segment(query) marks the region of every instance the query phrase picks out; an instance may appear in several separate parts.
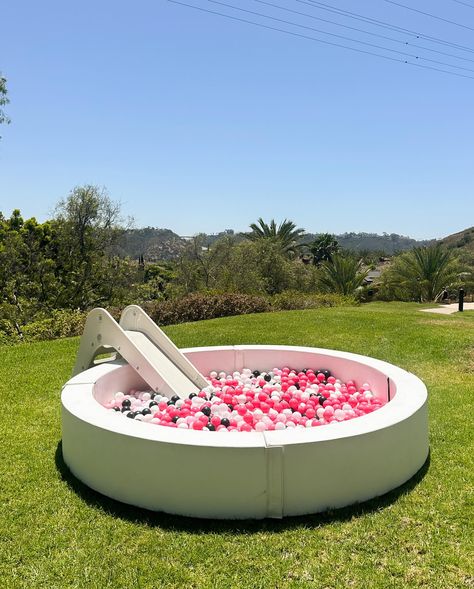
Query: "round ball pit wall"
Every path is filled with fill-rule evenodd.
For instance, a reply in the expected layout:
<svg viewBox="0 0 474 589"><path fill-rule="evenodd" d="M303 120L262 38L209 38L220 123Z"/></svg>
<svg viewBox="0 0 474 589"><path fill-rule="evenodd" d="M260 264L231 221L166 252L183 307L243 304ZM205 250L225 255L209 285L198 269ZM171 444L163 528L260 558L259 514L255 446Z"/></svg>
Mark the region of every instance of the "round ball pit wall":
<svg viewBox="0 0 474 589"><path fill-rule="evenodd" d="M285 365L297 368L327 368L342 380L353 379L358 383L369 382L376 396L391 401L373 413L347 421L314 428L244 433L212 432L181 430L137 422L108 411L100 404L115 392L147 386L130 366L118 363L98 365L72 378L64 387L62 393L63 457L71 472L88 486L113 499L152 510L195 517L231 519L281 517L314 513L358 503L383 494L403 484L419 470L427 458L429 449L426 387L416 376L388 363L355 354L314 348L279 346L231 346L225 347L192 348L182 351L204 375L215 369L231 372L247 367L263 371Z"/></svg>

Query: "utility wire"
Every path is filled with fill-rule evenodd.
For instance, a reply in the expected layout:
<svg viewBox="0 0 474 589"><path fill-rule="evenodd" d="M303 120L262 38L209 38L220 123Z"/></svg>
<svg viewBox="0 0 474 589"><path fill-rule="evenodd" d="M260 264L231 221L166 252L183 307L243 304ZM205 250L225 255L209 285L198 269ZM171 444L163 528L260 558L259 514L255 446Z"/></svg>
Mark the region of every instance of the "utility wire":
<svg viewBox="0 0 474 589"><path fill-rule="evenodd" d="M430 48L384 35L365 30L360 28L347 25L331 20L318 17L308 13L298 11L268 2L264 0L252 0L255 2L295 14L333 25L365 34L378 38L407 46L414 47L426 51L435 53L456 59L472 62L474 63L474 59L472 59L449 53Z"/></svg>
<svg viewBox="0 0 474 589"><path fill-rule="evenodd" d="M234 5L223 2L219 0L207 0L208 2L255 16L266 18L273 21L300 28L346 41L363 45L372 48L419 60L425 61L446 67L450 67L474 73L474 69L456 65L424 57L414 54L389 48L385 46L375 44L338 34L329 32L309 26L282 19L266 14L238 7Z"/></svg>
<svg viewBox="0 0 474 589"><path fill-rule="evenodd" d="M457 3L474 9L474 5L470 4L466 2L464 2L460 0L452 0Z"/></svg>
<svg viewBox="0 0 474 589"><path fill-rule="evenodd" d="M420 10L400 3L393 0L382 0L387 3L421 14L437 20L441 21L469 30L474 31L474 28L439 16L426 12Z"/></svg>
<svg viewBox="0 0 474 589"><path fill-rule="evenodd" d="M314 0L294 0L297 2L316 8L360 21L371 24L372 25L402 33L421 39L449 46L463 51L474 52L473 48L462 45L418 32L369 17L360 14L337 8L332 5L330 5Z"/></svg>
<svg viewBox="0 0 474 589"><path fill-rule="evenodd" d="M341 44L294 32L249 20L193 5L177 0L167 0L168 2L197 10L203 12L220 16L236 21L252 25L258 27L278 32L332 46L350 50L359 53L374 56L394 62L402 63L424 69L435 71L462 78L474 79L474 76L471 76L435 67L409 61L384 55L366 50L356 48Z"/></svg>

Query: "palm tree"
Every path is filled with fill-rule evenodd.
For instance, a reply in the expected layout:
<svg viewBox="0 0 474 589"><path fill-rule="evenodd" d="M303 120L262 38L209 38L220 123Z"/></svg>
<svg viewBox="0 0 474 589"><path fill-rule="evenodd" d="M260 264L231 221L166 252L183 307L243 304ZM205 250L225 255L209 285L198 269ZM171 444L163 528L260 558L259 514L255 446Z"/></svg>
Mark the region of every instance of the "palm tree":
<svg viewBox="0 0 474 589"><path fill-rule="evenodd" d="M399 256L390 269L388 279L392 285L410 294L421 302L426 301L433 301L437 299L444 289L458 281L459 275L459 267L458 262L451 251L444 249L442 245L440 243L430 246L425 246L416 248Z"/></svg>
<svg viewBox="0 0 474 589"><path fill-rule="evenodd" d="M277 226L273 218L269 224L265 223L260 216L257 222L250 224L251 231L247 236L250 240L255 241L265 239L270 241L279 245L281 252L287 255L295 253L302 245L300 241L305 231L303 228L297 228L294 222L285 219Z"/></svg>
<svg viewBox="0 0 474 589"><path fill-rule="evenodd" d="M318 235L313 242L308 245L309 249L312 255L313 264L318 266L321 262L330 261L334 254L339 252L340 248L339 244L334 235L328 233L324 233Z"/></svg>
<svg viewBox="0 0 474 589"><path fill-rule="evenodd" d="M367 272L362 269L361 262L351 256L337 253L332 255L332 259L323 263L320 267L321 271L320 282L325 290L345 295L353 295L357 289L363 285Z"/></svg>

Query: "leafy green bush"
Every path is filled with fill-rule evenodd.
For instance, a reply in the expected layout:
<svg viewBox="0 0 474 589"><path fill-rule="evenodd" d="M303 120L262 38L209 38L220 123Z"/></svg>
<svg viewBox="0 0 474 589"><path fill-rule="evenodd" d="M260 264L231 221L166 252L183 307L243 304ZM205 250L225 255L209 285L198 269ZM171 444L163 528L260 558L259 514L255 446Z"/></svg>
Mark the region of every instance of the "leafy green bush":
<svg viewBox="0 0 474 589"><path fill-rule="evenodd" d="M349 296L332 293L320 294L322 293L312 294L304 293L297 291L286 291L272 297L271 301L273 310L298 310L311 309L323 307L330 307L352 305L357 304L356 298Z"/></svg>
<svg viewBox="0 0 474 589"><path fill-rule="evenodd" d="M178 299L146 304L142 306L157 324L164 325L209 319L228 316L271 311L271 305L268 299L264 296L233 293L194 293Z"/></svg>
<svg viewBox="0 0 474 589"><path fill-rule="evenodd" d="M5 345L11 345L19 342L20 340L14 335L10 333L0 330L0 346Z"/></svg>
<svg viewBox="0 0 474 589"><path fill-rule="evenodd" d="M23 341L39 341L65 337L72 337L82 334L86 316L86 313L78 310L69 311L67 310L53 310L50 317L30 323L22 328L23 336Z"/></svg>

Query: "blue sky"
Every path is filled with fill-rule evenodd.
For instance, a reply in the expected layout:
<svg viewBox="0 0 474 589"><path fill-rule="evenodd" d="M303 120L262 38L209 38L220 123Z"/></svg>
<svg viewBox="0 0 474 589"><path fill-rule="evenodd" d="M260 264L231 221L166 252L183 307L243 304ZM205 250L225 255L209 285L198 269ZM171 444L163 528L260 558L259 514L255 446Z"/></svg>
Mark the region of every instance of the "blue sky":
<svg viewBox="0 0 474 589"><path fill-rule="evenodd" d="M243 230L258 217L292 220L309 231L341 233L345 231L394 232L421 238L440 237L474 225L474 81L358 53L226 19L161 0L79 2L9 0L2 7L2 33L0 37L0 70L9 80L11 126L0 128L0 208L5 214L19 207L25 216L46 220L57 201L77 185L90 183L108 187L111 197L122 202L124 214L134 216L137 225L168 227L182 235L231 229ZM325 0L326 4L369 16L474 49L473 31L403 9L384 0ZM253 0L222 0L228 4L399 50L473 69L452 71L474 76L474 53L418 39L420 45L465 57L464 61L386 41L280 10ZM474 29L474 9L454 1L399 0L403 3ZM319 10L310 0L267 0L273 4L406 41L414 38ZM204 0L182 0L186 3L356 47L355 43L242 13ZM356 45L392 57L406 59L398 54ZM416 63L445 68L426 61Z"/></svg>

